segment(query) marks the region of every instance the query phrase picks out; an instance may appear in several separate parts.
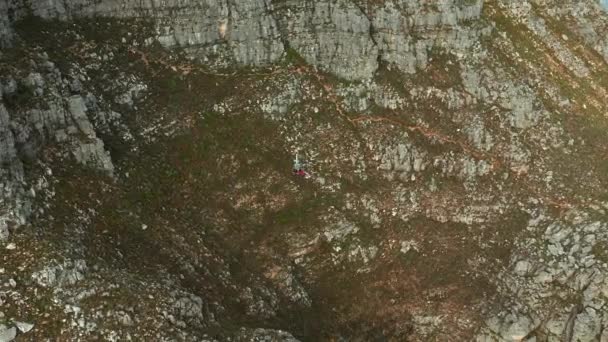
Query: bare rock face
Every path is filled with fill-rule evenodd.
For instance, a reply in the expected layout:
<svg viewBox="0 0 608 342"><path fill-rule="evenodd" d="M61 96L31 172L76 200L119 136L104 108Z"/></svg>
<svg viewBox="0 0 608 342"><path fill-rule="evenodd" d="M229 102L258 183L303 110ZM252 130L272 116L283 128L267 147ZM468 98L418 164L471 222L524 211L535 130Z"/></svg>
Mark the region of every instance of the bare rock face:
<svg viewBox="0 0 608 342"><path fill-rule="evenodd" d="M9 328L4 325L0 325L0 341L5 342L10 342L14 340L16 336L16 330L18 330L14 327Z"/></svg>
<svg viewBox="0 0 608 342"><path fill-rule="evenodd" d="M30 184L25 183L24 164L30 165L40 158L40 150L50 142L65 145L79 163L112 175L114 166L102 140L97 137L96 130L88 117L101 111L96 107L87 108L85 98L80 95L71 95L65 84L59 81L62 76L58 68L44 55L39 55L38 65L34 61L30 72L21 77L17 75L4 77L1 82L3 103L0 103L0 173L3 177L0 182L3 199L0 215L0 239L7 239L9 228L14 229L24 224L31 211L31 204L37 192L43 189L48 184L43 175L37 181Z"/></svg>
<svg viewBox="0 0 608 342"><path fill-rule="evenodd" d="M396 66L400 70L407 73L415 73L417 69L426 67L430 50L434 48L453 49L457 51L463 51L471 47L477 40L478 31L462 24L466 22L473 22L480 18L483 1L462 2L456 1L434 1L420 2L398 1L388 1L381 6L371 6L371 13L374 37L381 52L381 59Z"/></svg>
<svg viewBox="0 0 608 342"><path fill-rule="evenodd" d="M0 217L0 240L8 239L9 229L9 224L14 224L16 225L25 223L25 218L28 212L23 212L22 208L17 204L17 200L22 194L19 193L21 189L18 185L23 179L23 167L21 162L18 158L15 146L15 140L13 132L10 130L9 119L9 115L4 105L0 103L0 159L4 165L8 165L10 167L1 169L0 173L3 177L0 186L2 190L2 203L7 207L4 207Z"/></svg>
<svg viewBox="0 0 608 342"><path fill-rule="evenodd" d="M603 327L605 323L601 309L602 295L606 282L604 269L606 265L594 246L605 243L606 239L602 222L590 222L586 213L572 212L566 224L548 221L546 216L541 214L530 221L528 232L540 232L540 239L528 237L519 242L520 248L533 251L526 258L522 252L513 255L512 268L498 276L504 286L500 289L505 293L513 292L512 297L515 301L510 310L499 313L490 319L486 330L489 335L500 336L499 340L507 341L514 336L526 336L532 334L546 336L551 340L567 339L580 341L606 338ZM560 290L555 288L557 283Z"/></svg>
<svg viewBox="0 0 608 342"><path fill-rule="evenodd" d="M44 18L58 18L63 20L96 16L127 19L134 18L152 19L156 28L156 34L152 38L169 48L179 47L185 49L195 58L199 58L205 63L218 66L236 65L259 66L268 65L280 59L288 48L303 57L308 63L348 80L369 79L376 73L379 59L396 65L398 69L408 73L413 73L427 64L429 51L435 47L465 50L471 47L479 35L478 30L460 26L461 23L477 20L481 14L482 1L460 4L454 1L431 3L389 1L382 5L361 6L351 0L329 1L288 1L274 2L269 0L243 1L208 1L204 2L186 1L178 4L132 1L98 1L81 0L73 2L48 1L32 4L33 13ZM11 9L16 15L23 14L22 6L12 5ZM4 40L9 42L11 35L7 28Z"/></svg>
<svg viewBox="0 0 608 342"><path fill-rule="evenodd" d="M32 274L33 280L39 285L45 287L62 287L76 284L80 280L84 279L84 274L87 268L85 260L77 260L75 261L67 261L62 264L48 266Z"/></svg>
<svg viewBox="0 0 608 342"><path fill-rule="evenodd" d="M269 10L272 6L269 0L243 1L182 1L175 3L152 1L101 1L80 0L71 2L53 1L38 2L32 6L33 13L44 18L58 18L64 20L84 17L89 18L95 16L126 19L139 18L151 19L157 29L153 38L168 48L178 47L186 49L194 58L200 58L205 62L221 66L234 65L264 66L276 61L282 56L283 47L276 23Z"/></svg>
<svg viewBox="0 0 608 342"><path fill-rule="evenodd" d="M11 16L11 8L8 1L0 2L0 12L5 14L0 19L0 47L6 47L10 46L13 38L14 32L11 23L15 18Z"/></svg>
<svg viewBox="0 0 608 342"><path fill-rule="evenodd" d="M235 341L251 341L260 342L264 341L273 342L299 342L299 340L292 336L290 333L282 331L277 330L263 329L257 328L259 329L242 329L235 337Z"/></svg>
<svg viewBox="0 0 608 342"><path fill-rule="evenodd" d="M42 1L0 0L0 331L0 339L146 341L512 341L607 341L608 291L608 178L607 174L608 16L597 1L507 0L319 0L126 1L110 0Z"/></svg>
<svg viewBox="0 0 608 342"><path fill-rule="evenodd" d="M351 1L289 1L277 5L277 16L281 31L289 46L305 59L307 63L328 71L348 80L370 78L378 67L378 48L372 34L371 22L361 8Z"/></svg>

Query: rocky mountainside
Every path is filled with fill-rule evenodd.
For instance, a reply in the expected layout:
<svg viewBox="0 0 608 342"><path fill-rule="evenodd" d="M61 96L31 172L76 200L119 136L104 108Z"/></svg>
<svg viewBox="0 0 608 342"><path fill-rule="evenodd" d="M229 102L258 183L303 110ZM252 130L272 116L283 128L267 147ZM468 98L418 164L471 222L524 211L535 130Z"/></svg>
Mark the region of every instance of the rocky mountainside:
<svg viewBox="0 0 608 342"><path fill-rule="evenodd" d="M478 341L608 341L608 14L598 0L215 0L0 0L0 341ZM301 160L307 177L292 174L293 158Z"/></svg>

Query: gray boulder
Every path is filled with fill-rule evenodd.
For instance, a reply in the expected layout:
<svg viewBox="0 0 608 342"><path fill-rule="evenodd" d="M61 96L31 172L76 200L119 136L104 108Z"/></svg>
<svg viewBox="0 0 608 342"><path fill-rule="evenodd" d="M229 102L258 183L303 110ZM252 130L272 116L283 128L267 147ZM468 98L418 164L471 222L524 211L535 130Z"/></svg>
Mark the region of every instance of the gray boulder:
<svg viewBox="0 0 608 342"><path fill-rule="evenodd" d="M5 325L0 324L0 342L10 342L14 340L16 336L17 332L15 327L13 327L9 328Z"/></svg>
<svg viewBox="0 0 608 342"><path fill-rule="evenodd" d="M23 333L26 333L30 331L34 328L34 324L25 322L17 321L14 322L14 323L18 330Z"/></svg>
<svg viewBox="0 0 608 342"><path fill-rule="evenodd" d="M71 285L75 284L79 281L84 279L84 275L88 269L84 260L77 260L75 261L67 261L62 264L48 266L39 271L32 273L32 279L39 285L45 287L50 287Z"/></svg>

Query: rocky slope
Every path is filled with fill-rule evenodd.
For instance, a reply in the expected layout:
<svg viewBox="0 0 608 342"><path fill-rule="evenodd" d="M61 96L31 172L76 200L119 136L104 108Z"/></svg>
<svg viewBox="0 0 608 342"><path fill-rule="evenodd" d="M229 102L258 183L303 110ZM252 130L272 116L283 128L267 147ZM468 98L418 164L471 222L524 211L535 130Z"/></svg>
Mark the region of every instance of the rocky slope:
<svg viewBox="0 0 608 342"><path fill-rule="evenodd" d="M341 0L119 1L111 0L37 1L0 0L0 301L0 340L314 341L601 341L608 340L608 218L607 105L608 83L608 16L597 1L522 0ZM304 160L309 179L292 175L291 170L294 156Z"/></svg>

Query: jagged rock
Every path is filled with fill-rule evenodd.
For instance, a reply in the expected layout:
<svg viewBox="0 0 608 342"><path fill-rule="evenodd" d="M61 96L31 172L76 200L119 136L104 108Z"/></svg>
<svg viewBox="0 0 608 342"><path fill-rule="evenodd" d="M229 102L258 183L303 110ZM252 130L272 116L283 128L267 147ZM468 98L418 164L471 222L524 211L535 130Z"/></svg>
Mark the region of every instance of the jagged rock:
<svg viewBox="0 0 608 342"><path fill-rule="evenodd" d="M402 108L407 101L394 89L386 85L379 85L374 82L365 82L351 83L337 89L337 93L344 98L345 104L349 110L356 112L366 112L374 104L378 105L384 108L395 110Z"/></svg>
<svg viewBox="0 0 608 342"><path fill-rule="evenodd" d="M402 241L401 243L400 252L404 254L406 254L409 252L413 250L414 251L419 252L419 244L415 241Z"/></svg>
<svg viewBox="0 0 608 342"><path fill-rule="evenodd" d="M19 204L21 199L21 186L20 182L23 178L24 174L22 161L18 158L14 134L10 127L10 119L9 114L4 105L0 101L0 195L0 241L7 239L9 235L9 225L17 225L23 222L25 214L21 209Z"/></svg>
<svg viewBox="0 0 608 342"><path fill-rule="evenodd" d="M15 238L20 248L3 256L9 274L3 276L2 302L23 309L23 316L57 323L64 338L123 340L211 340L205 330L217 331L218 339L295 341L292 335L279 331L247 328L233 333L234 319L252 326L292 327L289 318L303 317L292 326L304 335L318 326L329 340L426 340L434 338L473 341L475 332L489 342L532 334L551 340L606 340L605 324L608 267L603 139L608 51L605 13L592 1L385 0L122 1L112 0L40 1L0 0L0 43L6 47L14 37L12 21L32 14L75 23L56 36L66 58L45 55L47 29L19 38L28 49L3 51L0 114L0 239L5 239L33 214L32 228ZM47 166L70 170L73 161L113 174L116 161L117 178L70 179L70 172L46 173ZM310 178L291 178L287 153L304 152L309 160ZM176 105L166 109L163 86L166 75L185 81ZM91 274L83 258L99 259ZM32 296L25 273L39 286ZM157 42L180 53L160 52ZM32 54L15 62L13 52ZM49 258L76 258L49 264ZM312 303L329 307L317 312ZM407 331L408 336L393 334L393 330Z"/></svg>
<svg viewBox="0 0 608 342"><path fill-rule="evenodd" d="M425 2L399 1L387 1L383 6L377 6L371 16L373 20L374 36L380 50L382 59L397 66L402 71L408 73L415 73L417 69L422 69L426 67L429 58L428 54L435 45L452 47L457 50L466 49L473 45L476 40L477 31L458 28L459 22L479 18L484 1L473 1L466 4L453 0L449 1L435 2L434 7L426 6ZM424 34L428 29L432 34Z"/></svg>
<svg viewBox="0 0 608 342"><path fill-rule="evenodd" d="M74 17L82 17L99 16L121 18L133 18L147 16L154 18L157 28L155 37L164 47L182 47L195 56L207 61L217 59L220 66L233 62L243 65L264 66L277 60L282 56L283 48L274 19L267 9L272 6L268 0L258 0L245 2L221 1L198 1L188 0L176 5L168 3L142 2L134 0L119 2L108 0L100 2L85 0L77 3L56 1L41 2L32 4L33 13L44 18L58 18L63 20Z"/></svg>
<svg viewBox="0 0 608 342"><path fill-rule="evenodd" d="M6 325L0 324L0 342L9 342L13 341L16 337L17 332L15 327L8 328Z"/></svg>
<svg viewBox="0 0 608 342"><path fill-rule="evenodd" d="M281 330L261 329L262 328L254 329L243 328L234 336L234 341L243 342L299 342L299 340L294 337L289 333Z"/></svg>
<svg viewBox="0 0 608 342"><path fill-rule="evenodd" d="M70 82L70 89L72 92L73 93L78 94L82 92L83 90L83 86L80 80L76 78Z"/></svg>
<svg viewBox="0 0 608 342"><path fill-rule="evenodd" d="M85 104L85 100L80 95L76 95L69 98L69 111L73 120L81 133L88 137L89 142L84 143L80 141L75 142L72 153L77 161L82 164L92 166L108 172L109 174L113 174L114 167L109 153L105 150L103 141L98 139L94 128L86 114L87 108Z"/></svg>
<svg viewBox="0 0 608 342"><path fill-rule="evenodd" d="M93 137L95 134L94 129L92 125L88 119L85 112L87 109L85 105L84 99L79 95L75 95L68 99L68 104L69 112L72 118L82 133L89 137Z"/></svg>
<svg viewBox="0 0 608 342"><path fill-rule="evenodd" d="M40 152L52 137L57 142L72 142L73 152L78 162L107 171L112 176L114 167L109 155L105 150L103 142L97 138L95 130L86 113L87 109L83 98L78 95L62 99L60 87L54 75L55 70L53 66L50 74L32 72L25 78L18 82L11 76L3 81L2 92L9 94L15 93L20 85L46 91L49 97L42 100L45 105L27 109L12 109L10 113L4 104L0 102L0 173L1 177L0 186L3 195L10 196L12 200L2 203L7 208L0 211L0 239L7 239L9 226L20 227L31 213L32 196L26 196L27 191L22 182L25 176L23 163L33 164L38 158ZM86 136L88 141L83 143L79 134Z"/></svg>
<svg viewBox="0 0 608 342"><path fill-rule="evenodd" d="M296 303L304 307L310 307L312 303L308 294L304 288L293 274L294 269L286 267L275 266L265 271L265 276L276 284L281 291L291 302Z"/></svg>
<svg viewBox="0 0 608 342"><path fill-rule="evenodd" d="M14 323L18 330L22 333L26 333L30 331L34 328L34 324L25 322L15 321Z"/></svg>
<svg viewBox="0 0 608 342"><path fill-rule="evenodd" d="M360 229L353 223L345 220L341 220L334 223L324 228L323 234L325 238L328 242L336 241L340 242L344 240L349 235L357 233Z"/></svg>
<svg viewBox="0 0 608 342"><path fill-rule="evenodd" d="M44 88L45 84L45 82L43 76L39 73L30 73L24 80L23 82L27 87L32 88Z"/></svg>
<svg viewBox="0 0 608 342"><path fill-rule="evenodd" d="M528 318L524 316L517 316L512 314L508 314L501 320L491 321L487 323L489 329L492 333L491 337L481 338L482 341L501 341L501 342L522 340L525 337L535 328L535 324Z"/></svg>
<svg viewBox="0 0 608 342"><path fill-rule="evenodd" d="M469 48L476 36L476 31L456 29L459 22L478 18L482 8L482 0L462 5L454 1L443 2L432 12L415 3L399 1L372 8L373 13L366 13L367 9L345 0L305 2L291 1L273 4L260 0L246 3L221 1L198 4L188 0L178 7L167 4L156 6L147 3L139 4L132 0L119 4L108 0L100 2L81 1L78 5L56 1L33 4L33 13L42 17L66 19L75 16L137 17L146 12L155 18L157 26L157 39L166 47L184 46L191 53L208 61L219 59L218 63L223 65L232 60L239 64L259 66L271 63L279 59L284 51L282 39L309 63L349 80L370 78L378 67L378 57L395 64L402 70L411 73L427 64L429 50L439 42L461 49ZM437 35L420 40L409 34L411 29L420 33L435 28L446 28L440 40ZM266 9L274 7L276 11L272 14Z"/></svg>
<svg viewBox="0 0 608 342"><path fill-rule="evenodd" d="M278 119L288 112L291 107L301 101L301 91L302 81L297 78L293 78L287 81L287 84L281 84L281 90L277 93L272 94L261 101L260 105L260 109L272 119Z"/></svg>
<svg viewBox="0 0 608 342"><path fill-rule="evenodd" d="M134 324L134 323L132 319L128 313L124 312L119 312L117 316L118 316L118 321L124 326L133 326Z"/></svg>
<svg viewBox="0 0 608 342"><path fill-rule="evenodd" d="M32 273L32 279L39 285L45 287L65 286L74 284L83 279L87 269L86 262L83 260L78 260L74 261L67 261L62 264L52 266L48 266L39 271Z"/></svg>
<svg viewBox="0 0 608 342"><path fill-rule="evenodd" d="M174 309L179 316L185 318L196 318L203 319L203 300L199 297L191 294L187 294L187 295L178 299L174 304Z"/></svg>
<svg viewBox="0 0 608 342"><path fill-rule="evenodd" d="M416 147L409 143L400 143L395 146L390 147L386 147L382 155L376 158L380 160L380 164L378 167L380 170L389 171L389 178L396 174L402 181L409 181L411 173L417 173L425 170L427 166L426 157L426 153L417 149Z"/></svg>
<svg viewBox="0 0 608 342"><path fill-rule="evenodd" d="M244 303L248 315L254 317L263 317L267 318L274 317L279 307L279 300L277 294L269 289L261 286L252 288L252 287L247 286L239 290L239 299Z"/></svg>
<svg viewBox="0 0 608 342"><path fill-rule="evenodd" d="M17 91L18 87L17 81L11 76L8 76L8 78L4 79L2 83L2 92L5 94L11 95Z"/></svg>
<svg viewBox="0 0 608 342"><path fill-rule="evenodd" d="M324 0L322 1L287 1L277 6L277 10L281 15L277 16L282 33L291 47L310 64L317 66L348 80L371 78L378 66L377 60L378 49L371 34L371 24L365 14L353 2L345 0L330 1Z"/></svg>
<svg viewBox="0 0 608 342"><path fill-rule="evenodd" d="M82 164L91 166L106 171L111 175L113 174L114 168L109 152L105 150L103 142L99 139L95 138L91 143L80 143L75 145L72 152L76 161Z"/></svg>
<svg viewBox="0 0 608 342"><path fill-rule="evenodd" d="M585 66L585 63L569 50L563 46L563 44L554 36L550 32L546 27L544 19L534 16L530 16L527 21L528 27L532 29L536 34L540 36L543 40L554 52L557 58L578 77L587 77L590 73L589 69Z"/></svg>
<svg viewBox="0 0 608 342"><path fill-rule="evenodd" d="M600 237L586 232L595 232L605 224L595 221L576 221L565 224L561 222L544 222L547 218L542 216L531 220L529 226L532 231L540 232L544 239L540 241L528 240L520 242L522 249L538 251L526 259L515 262L513 273L501 275L500 279L510 285L502 290L514 294L517 308L533 307L544 309L536 311L532 317L526 310L516 311L504 319L496 318L487 323L490 329L506 339L516 330L526 334L538 324L531 321L543 320L548 322L539 328L539 332L555 336L561 336L566 332L575 340L585 341L593 339L599 333L603 320L594 310L600 297L598 286L603 286L608 280L604 276L604 272L597 268L591 253L592 248L588 244L595 244L596 239L608 239L608 235L604 234ZM551 305L544 305L540 303L551 302L551 296L567 296L559 289L564 286L570 289L581 302L581 307L590 309L557 315L549 309ZM531 265L543 265L538 268ZM498 326L496 321L502 322Z"/></svg>
<svg viewBox="0 0 608 342"><path fill-rule="evenodd" d="M527 261L523 260L518 262L517 263L515 267L515 272L520 275L522 275L522 276L527 274L531 267L530 263Z"/></svg>
<svg viewBox="0 0 608 342"><path fill-rule="evenodd" d="M483 121L479 118L475 121L465 129L467 134L475 147L483 151L487 151L491 149L494 145L494 139L490 133L483 126Z"/></svg>
<svg viewBox="0 0 608 342"><path fill-rule="evenodd" d="M14 31L11 20L11 16L7 15L0 15L0 48L4 49L10 47L12 44L14 36ZM0 13L4 13L8 14L10 4L6 1L2 1L0 4Z"/></svg>

